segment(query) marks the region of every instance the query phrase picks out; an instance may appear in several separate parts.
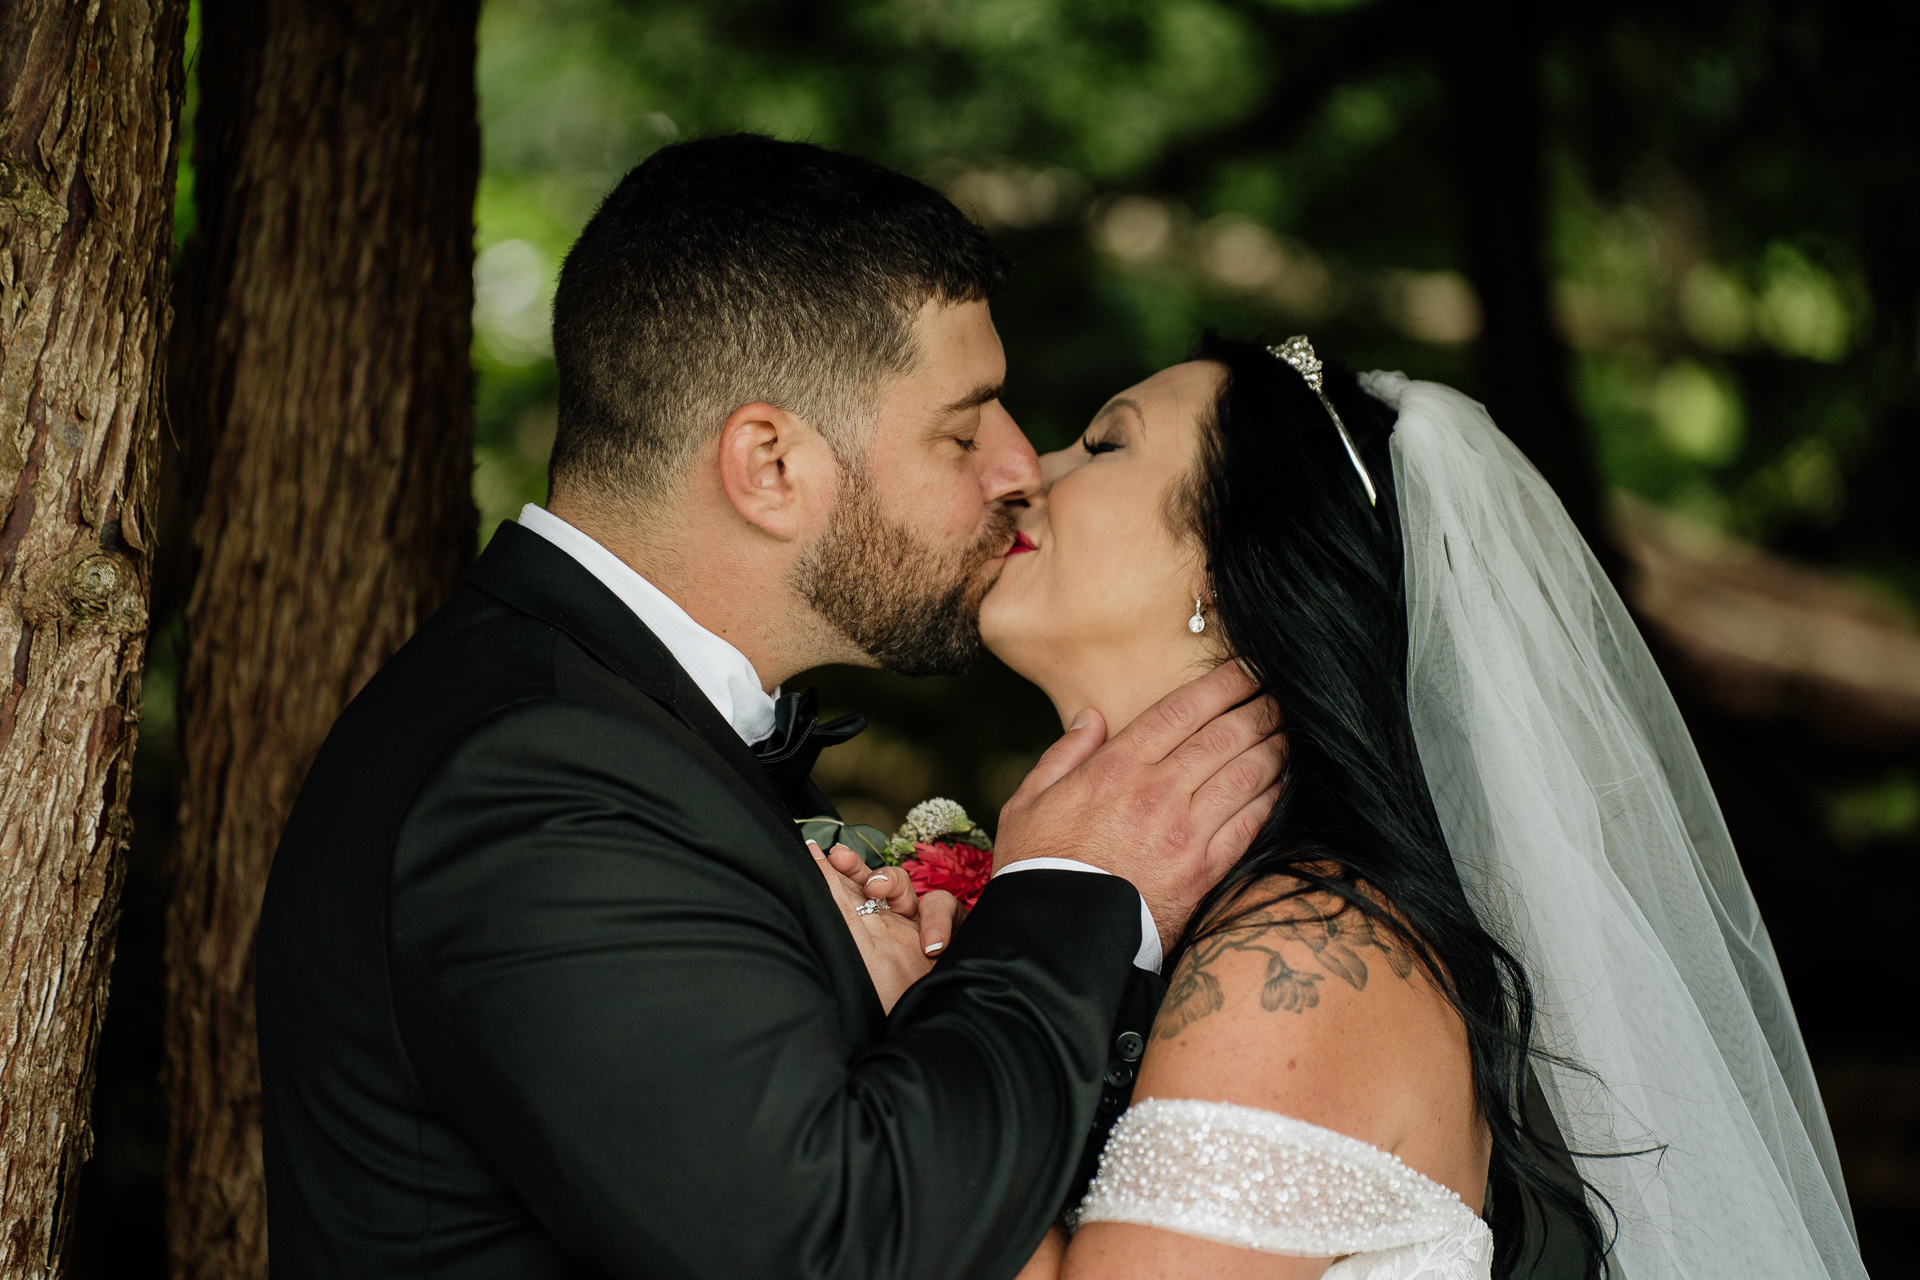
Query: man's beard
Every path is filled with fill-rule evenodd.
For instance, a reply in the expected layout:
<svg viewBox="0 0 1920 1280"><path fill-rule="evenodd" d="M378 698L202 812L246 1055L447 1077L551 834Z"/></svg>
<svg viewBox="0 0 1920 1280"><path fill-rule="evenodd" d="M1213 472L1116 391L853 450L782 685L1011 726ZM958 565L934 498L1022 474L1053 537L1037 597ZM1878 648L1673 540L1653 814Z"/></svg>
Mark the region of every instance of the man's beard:
<svg viewBox="0 0 1920 1280"><path fill-rule="evenodd" d="M943 553L928 546L907 527L882 516L877 491L863 465L849 466L843 491L828 530L802 557L796 568L796 586L805 601L833 627L888 671L909 676L956 674L966 669L980 652L979 615L981 601L997 575L982 573L984 564L1008 550L1014 531L1013 514L997 506L987 528L966 549Z"/></svg>

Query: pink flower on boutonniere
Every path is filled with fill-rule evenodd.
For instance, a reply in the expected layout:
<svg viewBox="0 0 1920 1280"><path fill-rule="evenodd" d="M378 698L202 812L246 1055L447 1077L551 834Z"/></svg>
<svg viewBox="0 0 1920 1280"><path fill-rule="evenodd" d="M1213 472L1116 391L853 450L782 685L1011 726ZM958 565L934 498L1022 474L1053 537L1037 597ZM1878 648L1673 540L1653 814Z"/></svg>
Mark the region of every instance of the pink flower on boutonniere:
<svg viewBox="0 0 1920 1280"><path fill-rule="evenodd" d="M917 895L937 890L949 891L970 910L992 877L992 853L967 843L915 843L913 855L899 863L907 872Z"/></svg>

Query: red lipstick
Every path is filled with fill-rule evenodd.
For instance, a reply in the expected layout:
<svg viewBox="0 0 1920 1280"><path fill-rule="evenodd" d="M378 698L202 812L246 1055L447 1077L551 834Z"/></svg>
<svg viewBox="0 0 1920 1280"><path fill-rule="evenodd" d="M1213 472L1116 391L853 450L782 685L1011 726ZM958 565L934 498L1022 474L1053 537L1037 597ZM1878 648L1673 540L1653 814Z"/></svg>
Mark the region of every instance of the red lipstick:
<svg viewBox="0 0 1920 1280"><path fill-rule="evenodd" d="M1008 557L1037 550L1036 544L1023 532L1016 530L1013 544L1005 554Z"/></svg>

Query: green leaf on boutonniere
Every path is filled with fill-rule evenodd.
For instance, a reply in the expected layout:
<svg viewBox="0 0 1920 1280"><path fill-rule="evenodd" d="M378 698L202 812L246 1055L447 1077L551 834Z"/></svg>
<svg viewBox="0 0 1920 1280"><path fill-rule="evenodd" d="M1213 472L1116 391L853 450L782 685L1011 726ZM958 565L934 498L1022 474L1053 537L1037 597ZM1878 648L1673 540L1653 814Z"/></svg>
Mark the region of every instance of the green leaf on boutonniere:
<svg viewBox="0 0 1920 1280"><path fill-rule="evenodd" d="M812 840L823 850L830 850L836 843L845 845L860 855L867 866L875 869L892 863L886 856L888 836L878 828L862 823L848 823L825 815L795 820L801 831L803 839Z"/></svg>

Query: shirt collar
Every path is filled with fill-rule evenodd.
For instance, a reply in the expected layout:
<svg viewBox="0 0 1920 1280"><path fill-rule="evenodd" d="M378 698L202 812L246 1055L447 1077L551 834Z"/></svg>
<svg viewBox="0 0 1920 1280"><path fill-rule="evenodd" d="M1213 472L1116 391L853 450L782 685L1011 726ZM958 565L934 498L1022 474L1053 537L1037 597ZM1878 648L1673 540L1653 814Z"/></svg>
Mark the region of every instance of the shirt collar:
<svg viewBox="0 0 1920 1280"><path fill-rule="evenodd" d="M737 648L698 624L683 608L594 539L539 505L528 503L520 512L517 523L563 550L621 599L661 642L738 735L750 745L770 736L775 726L774 697L765 692L752 664Z"/></svg>

